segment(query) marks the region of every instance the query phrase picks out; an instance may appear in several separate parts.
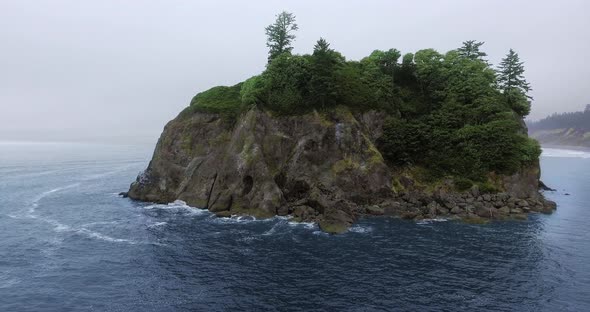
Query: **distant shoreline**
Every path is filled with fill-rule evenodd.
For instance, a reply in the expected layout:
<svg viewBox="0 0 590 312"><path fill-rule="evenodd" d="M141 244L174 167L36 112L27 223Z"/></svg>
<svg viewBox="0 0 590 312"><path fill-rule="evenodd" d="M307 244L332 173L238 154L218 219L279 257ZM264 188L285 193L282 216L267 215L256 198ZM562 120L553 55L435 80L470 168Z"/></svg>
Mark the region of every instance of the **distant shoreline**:
<svg viewBox="0 0 590 312"><path fill-rule="evenodd" d="M564 145L548 144L541 144L541 147L544 148L560 149L565 150L581 151L586 152L590 152L590 148L589 147L579 146Z"/></svg>

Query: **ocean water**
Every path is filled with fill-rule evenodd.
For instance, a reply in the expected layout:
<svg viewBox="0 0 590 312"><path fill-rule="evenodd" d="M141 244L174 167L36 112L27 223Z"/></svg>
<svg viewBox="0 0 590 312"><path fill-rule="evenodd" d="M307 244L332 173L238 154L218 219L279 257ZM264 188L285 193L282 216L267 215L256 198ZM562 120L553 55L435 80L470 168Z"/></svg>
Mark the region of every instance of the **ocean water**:
<svg viewBox="0 0 590 312"><path fill-rule="evenodd" d="M344 235L332 236L324 234L313 224L296 224L285 218L258 220L248 217L220 219L205 211L189 207L180 202L164 205L136 202L118 196L147 164L154 147L63 143L0 143L0 311L589 311L590 305L590 152L546 149L542 158L543 181L558 190L546 194L560 205L553 215L532 215L528 221L496 222L485 225L473 225L441 220L417 223L390 218L364 218Z"/></svg>

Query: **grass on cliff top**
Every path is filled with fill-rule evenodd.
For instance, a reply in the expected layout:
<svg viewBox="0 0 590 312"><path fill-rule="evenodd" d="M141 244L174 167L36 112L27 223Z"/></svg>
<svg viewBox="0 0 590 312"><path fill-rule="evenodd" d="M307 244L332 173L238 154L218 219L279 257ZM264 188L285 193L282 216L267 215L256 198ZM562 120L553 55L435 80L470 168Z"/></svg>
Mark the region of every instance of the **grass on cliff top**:
<svg viewBox="0 0 590 312"><path fill-rule="evenodd" d="M196 112L211 113L216 113L226 117L236 117L240 112L243 107L240 94L242 83L240 83L233 86L218 86L202 92L193 97L188 107L181 112L180 116L189 116Z"/></svg>

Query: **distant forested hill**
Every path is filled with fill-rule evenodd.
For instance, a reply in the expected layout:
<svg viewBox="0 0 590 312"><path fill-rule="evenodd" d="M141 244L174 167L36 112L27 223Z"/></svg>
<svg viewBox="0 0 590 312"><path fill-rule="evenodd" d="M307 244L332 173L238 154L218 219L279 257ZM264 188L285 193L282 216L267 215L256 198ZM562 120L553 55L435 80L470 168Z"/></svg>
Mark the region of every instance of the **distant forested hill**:
<svg viewBox="0 0 590 312"><path fill-rule="evenodd" d="M590 104L588 104L584 111L555 114L538 121L528 123L529 130L529 134L538 140L543 144L549 144L590 147Z"/></svg>

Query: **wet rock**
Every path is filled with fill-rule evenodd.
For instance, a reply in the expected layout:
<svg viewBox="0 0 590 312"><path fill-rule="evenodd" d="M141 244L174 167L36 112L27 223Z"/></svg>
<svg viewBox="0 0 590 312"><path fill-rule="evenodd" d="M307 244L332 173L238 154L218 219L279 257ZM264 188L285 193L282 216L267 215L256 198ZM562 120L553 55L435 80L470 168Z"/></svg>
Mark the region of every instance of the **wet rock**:
<svg viewBox="0 0 590 312"><path fill-rule="evenodd" d="M375 205L372 206L366 207L366 213L370 215L374 215L378 216L380 215L384 215L385 209Z"/></svg>
<svg viewBox="0 0 590 312"><path fill-rule="evenodd" d="M400 217L403 219L413 219L420 215L422 215L417 211L405 211L401 213Z"/></svg>
<svg viewBox="0 0 590 312"><path fill-rule="evenodd" d="M452 208L450 212L453 214L459 214L463 212L463 210L457 206L456 206Z"/></svg>
<svg viewBox="0 0 590 312"><path fill-rule="evenodd" d="M436 209L436 215L439 215L444 216L448 214L449 214L449 209L446 208L442 206L438 205L438 207Z"/></svg>
<svg viewBox="0 0 590 312"><path fill-rule="evenodd" d="M281 216L285 216L289 214L289 207L285 206L282 206L277 209L277 215Z"/></svg>
<svg viewBox="0 0 590 312"><path fill-rule="evenodd" d="M387 202L382 204L382 206L384 209L384 214L389 216L398 215L402 209L402 204L398 202L394 201L389 201Z"/></svg>
<svg viewBox="0 0 590 312"><path fill-rule="evenodd" d="M539 180L539 185L538 185L540 190L547 191L556 191L556 189L551 188L546 185L543 181Z"/></svg>
<svg viewBox="0 0 590 312"><path fill-rule="evenodd" d="M319 226L322 231L332 234L340 234L346 232L350 227L354 221L354 218L345 212L341 210L331 209L323 219L319 221Z"/></svg>
<svg viewBox="0 0 590 312"><path fill-rule="evenodd" d="M527 220L528 218L527 214L521 213L517 213L519 214L512 214L510 217L515 220Z"/></svg>
<svg viewBox="0 0 590 312"><path fill-rule="evenodd" d="M489 218L493 218L497 216L498 214L497 210L498 209L494 208L493 208L484 207L476 209L475 214L479 216L480 217Z"/></svg>
<svg viewBox="0 0 590 312"><path fill-rule="evenodd" d="M474 224L484 224L489 222L489 219L483 218L475 214L469 214L462 219L462 220L467 223Z"/></svg>
<svg viewBox="0 0 590 312"><path fill-rule="evenodd" d="M556 202L548 200L545 201L545 206L553 210L557 208L557 206Z"/></svg>
<svg viewBox="0 0 590 312"><path fill-rule="evenodd" d="M306 221L311 219L316 216L315 215L315 211L312 207L301 205L303 206L298 206L294 207L293 212L293 216L303 221Z"/></svg>
<svg viewBox="0 0 590 312"><path fill-rule="evenodd" d="M232 213L229 211L219 211L214 214L218 217L224 218L228 218L232 216Z"/></svg>

